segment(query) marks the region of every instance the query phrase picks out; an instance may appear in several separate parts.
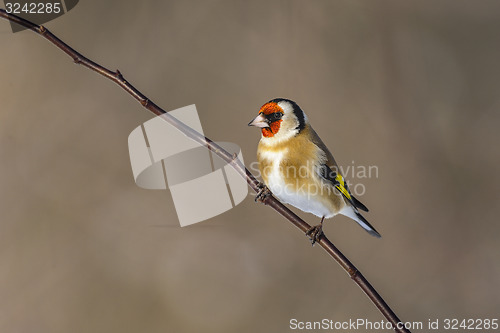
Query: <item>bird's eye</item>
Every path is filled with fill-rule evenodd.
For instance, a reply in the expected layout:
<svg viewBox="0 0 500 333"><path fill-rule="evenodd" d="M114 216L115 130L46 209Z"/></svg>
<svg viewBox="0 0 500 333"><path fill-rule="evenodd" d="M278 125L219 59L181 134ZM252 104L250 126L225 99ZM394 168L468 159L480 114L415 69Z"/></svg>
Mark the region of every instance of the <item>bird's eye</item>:
<svg viewBox="0 0 500 333"><path fill-rule="evenodd" d="M281 112L276 112L274 113L273 113L271 118L275 121L281 119L283 115Z"/></svg>

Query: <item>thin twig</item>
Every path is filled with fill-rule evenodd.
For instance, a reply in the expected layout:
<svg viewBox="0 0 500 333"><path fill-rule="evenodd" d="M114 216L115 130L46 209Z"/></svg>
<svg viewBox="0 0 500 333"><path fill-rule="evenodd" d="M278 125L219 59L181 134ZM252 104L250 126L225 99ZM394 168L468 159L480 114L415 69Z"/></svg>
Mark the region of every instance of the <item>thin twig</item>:
<svg viewBox="0 0 500 333"><path fill-rule="evenodd" d="M22 25L40 35L49 41L72 58L74 62L90 69L113 81L139 102L144 107L153 113L159 115L190 138L206 147L232 166L247 182L256 193L261 189L260 183L239 160L208 138L204 136L175 118L154 103L128 82L118 70L112 71L83 56L61 40L44 27L38 25L0 9L0 17ZM323 249L345 270L353 281L360 287L393 327L396 332L411 332L400 325L401 321L379 294L354 265L322 234L318 242ZM298 228L304 233L311 227L309 225L270 194L263 199L263 203L271 207Z"/></svg>

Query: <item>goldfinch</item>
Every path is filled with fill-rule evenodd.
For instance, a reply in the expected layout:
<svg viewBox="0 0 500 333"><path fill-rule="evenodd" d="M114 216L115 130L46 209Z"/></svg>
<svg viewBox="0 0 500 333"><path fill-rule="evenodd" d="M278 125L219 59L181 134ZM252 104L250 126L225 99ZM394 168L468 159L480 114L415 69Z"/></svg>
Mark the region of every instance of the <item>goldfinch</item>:
<svg viewBox="0 0 500 333"><path fill-rule="evenodd" d="M313 214L321 218L321 222L317 225L308 230L306 234L310 237L313 244L320 239L324 219L340 214L347 216L355 221L372 236L381 237L372 225L360 214L359 210L368 211L366 207L352 195L331 153L310 125L307 117L300 107L293 101L281 98L277 98L268 102L261 107L257 116L247 125L259 127L262 133L257 152L260 172L264 182L268 188L281 202L286 203Z"/></svg>

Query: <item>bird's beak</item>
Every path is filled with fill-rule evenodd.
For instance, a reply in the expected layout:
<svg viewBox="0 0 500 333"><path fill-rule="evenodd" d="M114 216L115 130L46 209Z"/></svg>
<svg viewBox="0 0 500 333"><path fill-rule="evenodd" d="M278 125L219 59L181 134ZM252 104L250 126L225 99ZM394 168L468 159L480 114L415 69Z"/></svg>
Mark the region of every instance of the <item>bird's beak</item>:
<svg viewBox="0 0 500 333"><path fill-rule="evenodd" d="M269 127L269 124L266 118L264 117L262 113L261 113L248 124L248 126L254 126L262 128Z"/></svg>

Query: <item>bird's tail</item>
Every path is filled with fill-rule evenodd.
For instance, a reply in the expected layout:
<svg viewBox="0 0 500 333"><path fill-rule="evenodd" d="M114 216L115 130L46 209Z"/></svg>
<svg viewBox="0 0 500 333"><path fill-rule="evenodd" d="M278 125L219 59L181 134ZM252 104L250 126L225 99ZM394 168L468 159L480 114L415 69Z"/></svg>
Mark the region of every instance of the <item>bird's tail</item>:
<svg viewBox="0 0 500 333"><path fill-rule="evenodd" d="M342 209L339 213L348 217L354 220L364 229L371 235L375 237L380 238L381 236L371 224L354 208L348 205Z"/></svg>

